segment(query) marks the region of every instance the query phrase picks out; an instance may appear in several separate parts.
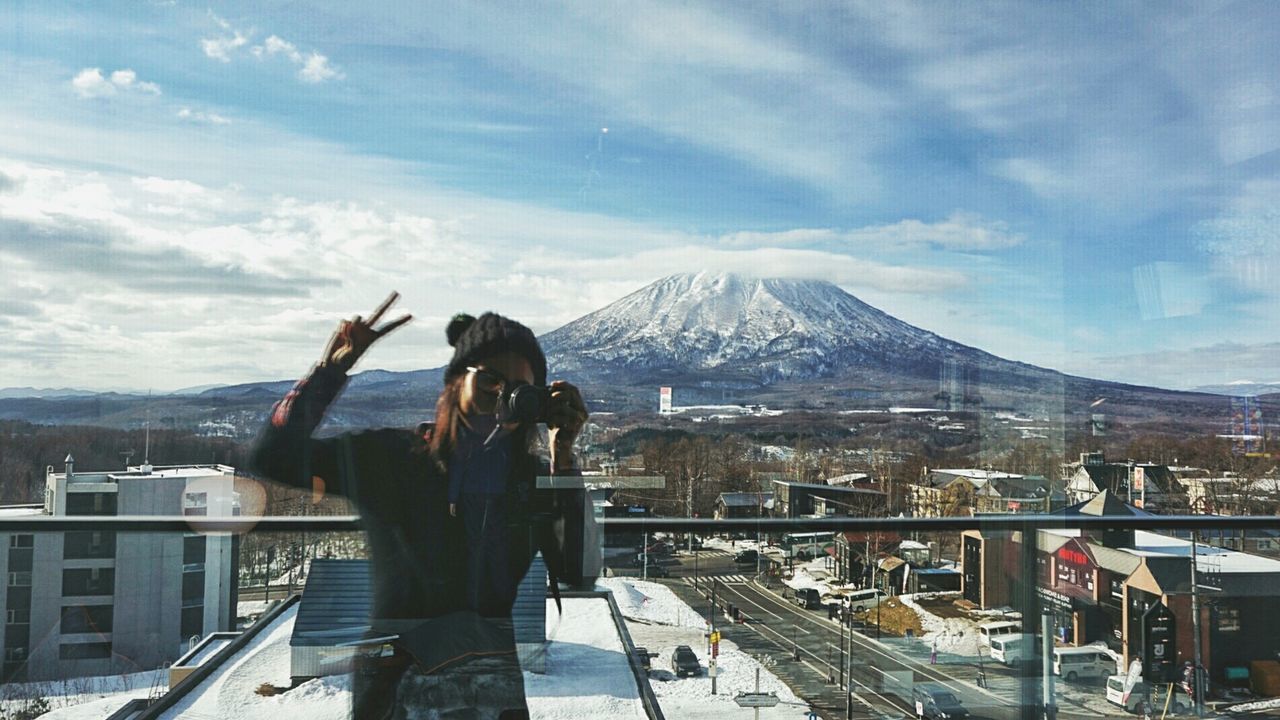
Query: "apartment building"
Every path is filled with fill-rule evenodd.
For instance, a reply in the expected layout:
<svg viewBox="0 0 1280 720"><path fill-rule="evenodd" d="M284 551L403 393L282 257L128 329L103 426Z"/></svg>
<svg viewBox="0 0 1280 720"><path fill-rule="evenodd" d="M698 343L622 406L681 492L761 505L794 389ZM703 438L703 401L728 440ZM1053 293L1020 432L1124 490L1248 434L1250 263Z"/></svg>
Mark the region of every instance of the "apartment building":
<svg viewBox="0 0 1280 720"><path fill-rule="evenodd" d="M191 639L235 627L238 542L236 536L189 533L118 532L105 523L100 529L34 533L0 533L0 576L7 580L0 601L4 619L0 640L4 655L0 676L5 681L39 681L81 676L135 672L160 666L180 657ZM158 467L145 464L118 471L78 472L70 454L61 473L47 468L44 506L0 508L3 515L98 516L232 516L240 513L234 489L234 468L218 465Z"/></svg>

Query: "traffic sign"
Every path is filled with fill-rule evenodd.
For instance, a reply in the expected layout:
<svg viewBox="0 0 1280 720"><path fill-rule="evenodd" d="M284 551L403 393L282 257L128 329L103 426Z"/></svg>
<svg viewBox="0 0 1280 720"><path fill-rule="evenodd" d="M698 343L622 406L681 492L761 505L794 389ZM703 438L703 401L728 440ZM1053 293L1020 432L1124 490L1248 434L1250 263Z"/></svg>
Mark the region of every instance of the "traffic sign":
<svg viewBox="0 0 1280 720"><path fill-rule="evenodd" d="M762 707L773 707L779 704L780 700L774 693L740 693L734 698L737 705L744 708L749 707L757 708Z"/></svg>

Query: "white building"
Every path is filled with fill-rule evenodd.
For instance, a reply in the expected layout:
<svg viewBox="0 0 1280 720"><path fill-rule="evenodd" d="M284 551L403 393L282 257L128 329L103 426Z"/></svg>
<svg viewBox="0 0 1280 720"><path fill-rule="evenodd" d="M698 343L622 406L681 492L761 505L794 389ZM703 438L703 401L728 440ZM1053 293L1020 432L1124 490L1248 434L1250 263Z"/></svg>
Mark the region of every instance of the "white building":
<svg viewBox="0 0 1280 720"><path fill-rule="evenodd" d="M117 532L105 524L101 529L61 532L0 534L0 577L6 578L6 591L0 597L5 622L1 639L4 650L3 680L30 681L135 672L172 662L185 652L189 638L235 627L238 542L235 537L180 533ZM190 515L229 516L240 513L233 487L235 469L223 465L155 467L143 464L120 472L77 472L70 454L63 473L47 469L44 507L10 508L5 515L102 516Z"/></svg>

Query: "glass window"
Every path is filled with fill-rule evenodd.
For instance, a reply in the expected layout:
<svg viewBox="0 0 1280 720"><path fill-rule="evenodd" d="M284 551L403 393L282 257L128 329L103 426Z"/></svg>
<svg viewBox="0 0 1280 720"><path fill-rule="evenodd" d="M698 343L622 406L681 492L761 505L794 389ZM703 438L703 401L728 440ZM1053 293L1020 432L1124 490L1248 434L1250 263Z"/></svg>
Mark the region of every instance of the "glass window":
<svg viewBox="0 0 1280 720"><path fill-rule="evenodd" d="M64 569L63 574L62 593L63 597L110 595L114 592L114 569L108 568L94 568L90 569Z"/></svg>
<svg viewBox="0 0 1280 720"><path fill-rule="evenodd" d="M66 496L66 514L73 516L115 515L117 507L117 497L116 493L92 492L68 492Z"/></svg>
<svg viewBox="0 0 1280 720"><path fill-rule="evenodd" d="M112 631L113 613L113 605L83 605L79 606L63 606L61 621L61 634L96 633L108 633Z"/></svg>
<svg viewBox="0 0 1280 720"><path fill-rule="evenodd" d="M107 642L94 643L60 644L59 649L59 658L65 660L90 659L105 659L111 657L111 643Z"/></svg>

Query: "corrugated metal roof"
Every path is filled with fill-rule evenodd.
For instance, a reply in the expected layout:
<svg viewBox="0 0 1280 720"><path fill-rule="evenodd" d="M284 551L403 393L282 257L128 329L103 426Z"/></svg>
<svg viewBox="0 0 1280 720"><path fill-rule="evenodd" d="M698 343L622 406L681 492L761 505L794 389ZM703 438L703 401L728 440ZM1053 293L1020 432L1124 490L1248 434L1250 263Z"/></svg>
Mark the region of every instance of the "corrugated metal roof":
<svg viewBox="0 0 1280 720"><path fill-rule="evenodd" d="M372 597L369 563L365 560L314 559L311 563L310 573L300 603L290 642L290 646L330 646L358 640L364 636L369 626Z"/></svg>
<svg viewBox="0 0 1280 720"><path fill-rule="evenodd" d="M1141 564L1141 558L1130 553L1093 543L1088 543L1088 548L1091 552L1098 567L1125 575L1131 575Z"/></svg>
<svg viewBox="0 0 1280 720"><path fill-rule="evenodd" d="M765 493L743 492L730 492L726 493L721 493L719 497L720 502L727 507L753 507L765 504L773 499L773 493L769 492Z"/></svg>

